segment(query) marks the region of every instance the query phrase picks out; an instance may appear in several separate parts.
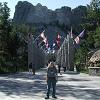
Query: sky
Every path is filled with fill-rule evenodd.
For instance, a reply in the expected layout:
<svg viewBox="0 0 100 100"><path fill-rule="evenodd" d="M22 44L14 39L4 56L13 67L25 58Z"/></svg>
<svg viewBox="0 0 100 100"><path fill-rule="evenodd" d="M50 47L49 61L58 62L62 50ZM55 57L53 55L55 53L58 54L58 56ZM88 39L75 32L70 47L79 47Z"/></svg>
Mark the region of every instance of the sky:
<svg viewBox="0 0 100 100"><path fill-rule="evenodd" d="M8 3L8 7L9 7L11 11L10 12L10 18L14 18L13 17L15 11L15 7L18 1L27 1L33 4L34 5L38 5L36 4L40 3L44 6L47 6L49 10L50 9L55 10L55 9L60 8L63 6L67 6L72 8L72 9L79 6L80 5L87 6L85 5L90 4L91 0L0 0L0 2L7 2Z"/></svg>

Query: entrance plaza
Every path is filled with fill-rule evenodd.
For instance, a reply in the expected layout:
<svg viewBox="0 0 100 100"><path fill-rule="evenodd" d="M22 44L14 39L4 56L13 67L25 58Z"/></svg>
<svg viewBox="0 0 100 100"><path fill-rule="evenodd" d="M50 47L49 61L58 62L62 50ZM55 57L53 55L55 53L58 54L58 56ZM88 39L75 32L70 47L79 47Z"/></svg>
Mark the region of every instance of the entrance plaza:
<svg viewBox="0 0 100 100"><path fill-rule="evenodd" d="M44 100L44 99L46 95L46 79L45 81L46 73L46 68L39 69L41 70L36 71L36 75L33 75L28 72L16 73L18 74L4 75L0 76L0 100ZM55 100L100 100L100 77L94 76L90 76L87 74L80 73L80 74L75 73L71 72L62 72L62 75L58 74L58 79L56 92L57 96L57 99ZM56 99L52 99L51 95L49 100L54 100Z"/></svg>

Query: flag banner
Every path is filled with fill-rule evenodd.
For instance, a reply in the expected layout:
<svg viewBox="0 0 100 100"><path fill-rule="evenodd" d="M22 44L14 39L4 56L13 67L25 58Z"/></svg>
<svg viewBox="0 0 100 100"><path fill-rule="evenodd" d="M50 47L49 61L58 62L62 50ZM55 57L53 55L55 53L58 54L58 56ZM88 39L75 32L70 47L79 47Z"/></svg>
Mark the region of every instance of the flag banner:
<svg viewBox="0 0 100 100"><path fill-rule="evenodd" d="M46 45L47 40L46 36L43 40L43 41Z"/></svg>
<svg viewBox="0 0 100 100"><path fill-rule="evenodd" d="M60 41L55 41L57 42L57 46L60 47Z"/></svg>
<svg viewBox="0 0 100 100"><path fill-rule="evenodd" d="M54 42L52 46L55 47L56 45Z"/></svg>
<svg viewBox="0 0 100 100"><path fill-rule="evenodd" d="M40 34L41 39L42 38L45 39L46 38L44 34L45 30Z"/></svg>
<svg viewBox="0 0 100 100"><path fill-rule="evenodd" d="M46 45L46 48L50 48L49 47L48 41L45 45Z"/></svg>
<svg viewBox="0 0 100 100"><path fill-rule="evenodd" d="M36 40L36 44L39 48L39 43L40 43L39 39Z"/></svg>
<svg viewBox="0 0 100 100"><path fill-rule="evenodd" d="M51 48L49 46L47 49L47 53L50 53L51 52Z"/></svg>
<svg viewBox="0 0 100 100"><path fill-rule="evenodd" d="M53 48L52 53L55 53L55 49L54 50Z"/></svg>
<svg viewBox="0 0 100 100"><path fill-rule="evenodd" d="M48 47L49 49L49 44L47 40L46 41L45 45L47 49Z"/></svg>
<svg viewBox="0 0 100 100"><path fill-rule="evenodd" d="M78 36L74 39L77 45L78 44L80 43L80 38Z"/></svg>
<svg viewBox="0 0 100 100"><path fill-rule="evenodd" d="M76 44L75 40L74 43L75 41L74 46L76 49L80 48L80 44Z"/></svg>
<svg viewBox="0 0 100 100"><path fill-rule="evenodd" d="M58 33L56 40L56 41L58 48L60 47L60 43L61 37Z"/></svg>
<svg viewBox="0 0 100 100"><path fill-rule="evenodd" d="M57 37L58 41L62 38L61 37L58 33Z"/></svg>
<svg viewBox="0 0 100 100"><path fill-rule="evenodd" d="M84 36L85 28L78 36L81 38Z"/></svg>
<svg viewBox="0 0 100 100"><path fill-rule="evenodd" d="M48 41L46 36L43 40L43 41L45 44L46 48L50 47L49 46Z"/></svg>
<svg viewBox="0 0 100 100"><path fill-rule="evenodd" d="M41 37L42 38L37 38L38 42L37 44L38 46L42 45L42 47L44 43L45 44L47 40L47 39L44 34L45 30L37 37Z"/></svg>
<svg viewBox="0 0 100 100"><path fill-rule="evenodd" d="M52 45L52 50L55 50L56 49L56 45L55 41Z"/></svg>

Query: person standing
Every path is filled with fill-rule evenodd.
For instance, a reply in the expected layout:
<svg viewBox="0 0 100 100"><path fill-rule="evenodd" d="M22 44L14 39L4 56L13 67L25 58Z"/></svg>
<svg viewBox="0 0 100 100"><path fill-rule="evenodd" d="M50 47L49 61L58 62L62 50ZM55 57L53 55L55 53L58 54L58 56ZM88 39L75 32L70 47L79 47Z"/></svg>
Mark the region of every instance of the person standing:
<svg viewBox="0 0 100 100"><path fill-rule="evenodd" d="M46 95L45 99L49 99L49 97L51 86L52 86L53 90L52 93L52 97L54 98L58 98L54 95L56 94L56 89L57 75L57 70L54 64L54 62L50 62L48 65L47 72L47 97Z"/></svg>
<svg viewBox="0 0 100 100"><path fill-rule="evenodd" d="M58 64L58 72L61 76L61 66L62 65Z"/></svg>
<svg viewBox="0 0 100 100"><path fill-rule="evenodd" d="M32 72L34 76L35 74L35 67L33 63L30 63L29 66L29 73L32 74Z"/></svg>
<svg viewBox="0 0 100 100"><path fill-rule="evenodd" d="M29 74L32 74L32 63L30 63L29 66Z"/></svg>
<svg viewBox="0 0 100 100"><path fill-rule="evenodd" d="M66 71L66 66L63 66L63 69L65 73Z"/></svg>
<svg viewBox="0 0 100 100"><path fill-rule="evenodd" d="M32 70L34 76L35 74L35 63L32 63Z"/></svg>

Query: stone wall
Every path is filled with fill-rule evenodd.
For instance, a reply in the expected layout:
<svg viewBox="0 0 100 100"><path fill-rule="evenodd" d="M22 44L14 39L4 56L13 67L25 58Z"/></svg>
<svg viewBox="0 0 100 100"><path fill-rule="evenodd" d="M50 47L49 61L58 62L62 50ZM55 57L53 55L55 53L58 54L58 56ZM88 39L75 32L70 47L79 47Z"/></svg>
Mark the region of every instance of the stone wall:
<svg viewBox="0 0 100 100"><path fill-rule="evenodd" d="M96 76L100 76L100 67L89 67L89 75Z"/></svg>

